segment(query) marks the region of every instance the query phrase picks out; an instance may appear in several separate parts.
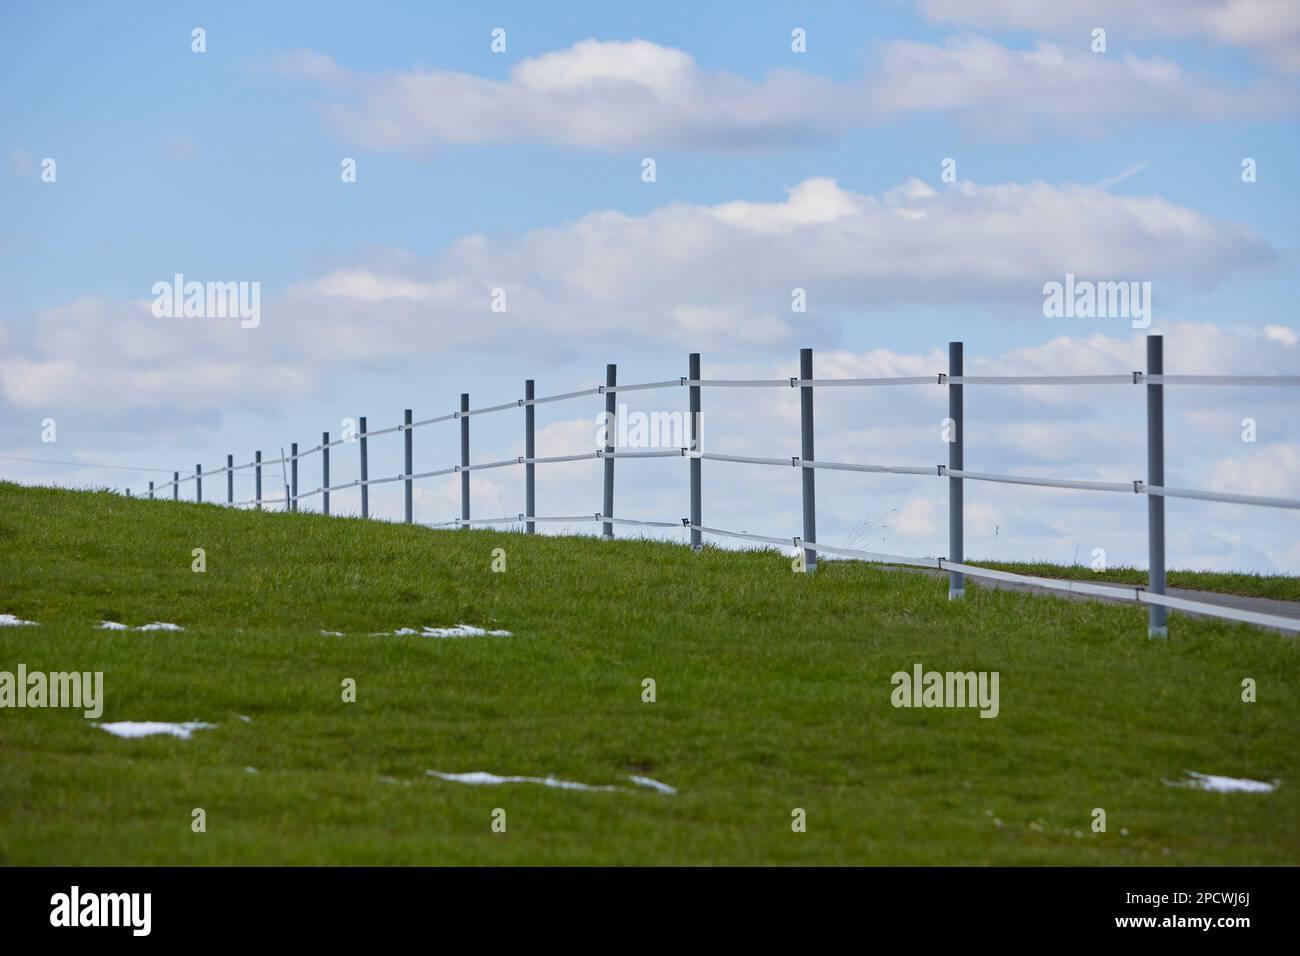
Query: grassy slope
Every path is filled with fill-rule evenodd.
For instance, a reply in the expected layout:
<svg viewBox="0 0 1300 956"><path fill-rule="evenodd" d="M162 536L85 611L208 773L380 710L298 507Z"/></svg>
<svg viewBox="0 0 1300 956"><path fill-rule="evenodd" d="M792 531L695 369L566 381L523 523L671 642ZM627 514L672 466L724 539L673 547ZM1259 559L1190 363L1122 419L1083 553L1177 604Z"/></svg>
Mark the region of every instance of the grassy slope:
<svg viewBox="0 0 1300 956"><path fill-rule="evenodd" d="M774 553L691 552L668 544L446 531L309 515L266 514L0 484L0 610L42 622L40 628L0 628L0 669L105 671L106 719L209 720L221 725L190 740L112 738L70 710L0 710L0 860L9 863L1239 863L1300 863L1300 790L1296 775L1300 656L1296 640L1238 625L1173 617L1169 642L1147 641L1142 609L974 589L962 603L948 603L943 580L838 561L802 577ZM890 675L919 661L929 669L1001 671L1001 716L983 721L973 711L892 709ZM547 775L606 784L638 771L680 787L680 794L564 792L530 785L471 787L425 778L425 769ZM1275 794L1210 794L1162 786L1185 769L1283 781ZM461 622L510 628L516 637L456 640L363 636L367 631ZM98 620L180 622L185 634L96 631ZM1258 680L1259 702L1242 704L1238 685L1246 675ZM190 832L191 808L207 809L208 833ZM791 833L791 808L807 809L808 833ZM358 680L358 703L340 702L342 678ZM1108 833L1089 831L1092 808L1107 809ZM508 810L508 833L490 833L494 807ZM206 548L208 572L191 573L191 548ZM507 549L508 572L489 571L492 548ZM658 703L641 703L642 678L657 679Z"/></svg>

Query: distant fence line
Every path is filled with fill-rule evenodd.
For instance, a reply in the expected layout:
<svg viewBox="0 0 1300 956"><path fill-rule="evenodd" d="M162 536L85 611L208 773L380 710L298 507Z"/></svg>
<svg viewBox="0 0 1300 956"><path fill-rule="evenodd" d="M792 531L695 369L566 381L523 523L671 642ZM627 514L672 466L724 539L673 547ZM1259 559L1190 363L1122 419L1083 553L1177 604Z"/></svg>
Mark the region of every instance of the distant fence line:
<svg viewBox="0 0 1300 956"><path fill-rule="evenodd" d="M964 576L1032 585L1047 589L1128 601L1148 606L1148 636L1166 637L1168 608L1299 632L1300 620L1167 596L1164 500L1171 497L1300 510L1300 500L1165 487L1164 482L1164 386L1300 386L1300 376L1164 375L1162 336L1151 335L1146 338L1146 371L1099 375L1031 376L964 376L962 342L949 342L949 372L926 376L843 379L814 379L811 349L801 349L799 377L751 380L702 380L699 353L690 353L686 377L647 383L618 385L616 364L607 365L605 385L550 396L534 397L534 380L526 380L524 398L472 410L468 393L461 393L459 411L415 421L407 408L402 425L370 431L363 416L356 435L331 441L326 431L319 445L300 451L296 442L288 455L265 461L258 450L252 461L238 466L229 454L225 466L205 472L196 464L194 474L184 477L174 470L172 482L149 486L149 498L170 487L177 501L182 483L195 482L195 501L202 501L202 478L225 473L228 506L281 504L297 512L298 502L321 494L323 513L330 514L330 494L359 487L362 517L369 517L369 485L403 481L406 524L413 521L413 481L455 474L461 475L461 518L431 527L463 527L523 523L525 533L535 533L537 522L600 522L604 538L612 538L614 525L689 529L691 547L700 550L704 534L789 547L802 551L805 572L815 572L818 554L941 570L949 573L949 599L964 597ZM1146 386L1147 480L1112 482L1058 479L967 471L964 467L964 386L1080 386ZM1146 495L1148 512L1149 584L1127 588L1017 574L964 563L964 480ZM816 469L947 478L949 493L949 557L933 558L887 554L821 544L816 541L815 473ZM813 397L815 388L864 388L923 385L947 387L951 427L947 465L905 466L821 461L814 457ZM676 449L637 451L615 449L609 427L604 448L590 453L543 457L535 454L535 406L603 394L607 423L614 414L617 392L688 388L691 445ZM704 526L702 515L701 470L703 461L800 468L802 479L803 535L798 537L776 537ZM703 388L798 388L801 402L801 453L798 457L772 458L707 453L700 449L699 418ZM643 521L614 516L614 468L616 458L684 457L689 460L690 516L676 521ZM604 461L603 510L592 515L550 516L536 515L535 466L595 459ZM513 518L470 519L470 472L518 465L525 466L525 512ZM525 456L476 464L470 461L470 419L475 416L520 408L524 410ZM413 470L413 431L418 428L448 421L460 422L460 464L416 474ZM368 477L368 438L399 432L404 435L404 471L392 477ZM360 479L330 486L329 449L341 444L359 442ZM288 478L282 498L263 498L262 468L287 464ZM322 456L321 486L299 492L298 461L318 453ZM238 503L234 499L234 472L254 469L256 497Z"/></svg>

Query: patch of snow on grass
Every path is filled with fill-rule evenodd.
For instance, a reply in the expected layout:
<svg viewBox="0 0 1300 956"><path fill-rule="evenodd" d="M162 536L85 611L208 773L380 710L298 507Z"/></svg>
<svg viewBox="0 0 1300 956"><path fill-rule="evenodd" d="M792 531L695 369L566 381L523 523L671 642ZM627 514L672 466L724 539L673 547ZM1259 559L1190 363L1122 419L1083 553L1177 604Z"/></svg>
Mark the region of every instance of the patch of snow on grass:
<svg viewBox="0 0 1300 956"><path fill-rule="evenodd" d="M562 780L552 777L510 776L501 776L482 771L457 774L427 770L426 774L440 779L472 785L499 785L511 783L535 783L554 788L595 792L615 791L620 788L612 786L600 786Z"/></svg>
<svg viewBox="0 0 1300 956"><path fill-rule="evenodd" d="M149 721L118 721L120 722L98 723L93 725L116 736L124 738L136 738L154 735L168 735L183 739L190 739L193 730L214 728L218 725L199 721L176 723Z"/></svg>
<svg viewBox="0 0 1300 956"><path fill-rule="evenodd" d="M438 628L424 627L423 636L429 637L450 638L480 636L512 636L511 632L504 630L488 630L464 624L449 628Z"/></svg>
<svg viewBox="0 0 1300 956"><path fill-rule="evenodd" d="M535 783L554 788L592 792L626 792L624 788L611 785L593 785L579 782L562 780L551 776L544 777L526 776L503 776L481 771L457 774L428 770L426 775L449 781L463 783L469 785L500 785L512 783ZM627 778L639 786L647 787L663 794L676 794L677 790L671 786L644 776L631 775Z"/></svg>
<svg viewBox="0 0 1300 956"><path fill-rule="evenodd" d="M628 777L632 782L640 786L649 788L661 793L672 795L677 794L677 789L661 782L648 777L637 775L632 775Z"/></svg>
<svg viewBox="0 0 1300 956"><path fill-rule="evenodd" d="M410 628L400 628L392 632L377 632L369 636L417 636L441 638L454 638L484 636L512 636L512 632L504 630L488 630L470 625L460 624L454 627L434 627L426 626L422 629Z"/></svg>
<svg viewBox="0 0 1300 956"><path fill-rule="evenodd" d="M100 621L99 629L119 631L160 631L183 632L184 628L176 624L161 622L155 622L134 628L117 622L107 621Z"/></svg>
<svg viewBox="0 0 1300 956"><path fill-rule="evenodd" d="M1269 783L1247 779L1183 771L1191 779L1183 781L1163 781L1169 786L1202 790L1221 793L1241 792L1260 793L1274 792L1278 782Z"/></svg>

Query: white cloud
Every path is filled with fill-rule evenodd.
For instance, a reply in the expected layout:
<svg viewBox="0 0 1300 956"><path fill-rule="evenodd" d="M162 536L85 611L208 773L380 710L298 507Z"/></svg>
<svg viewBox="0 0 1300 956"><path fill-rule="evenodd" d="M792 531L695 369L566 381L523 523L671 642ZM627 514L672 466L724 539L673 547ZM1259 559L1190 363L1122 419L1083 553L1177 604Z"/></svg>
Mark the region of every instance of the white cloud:
<svg viewBox="0 0 1300 956"><path fill-rule="evenodd" d="M1160 58L1093 54L1083 42L1072 47L1039 41L1031 50L1013 49L979 36L960 36L938 45L911 41L896 41L883 45L881 69L868 82L873 107L888 114L939 112L955 115L974 125L1000 132L1023 134L1040 122L1060 126L1087 137L1107 132L1105 124L1118 120L1175 119L1207 121L1267 117L1294 112L1297 100L1292 87L1262 80L1250 89L1229 88L1185 73L1175 62Z"/></svg>
<svg viewBox="0 0 1300 956"><path fill-rule="evenodd" d="M591 419L572 419L555 422L537 429L536 440L539 456L561 456L592 453L598 448L596 440L598 427L594 411ZM570 463L559 463L559 466L568 467Z"/></svg>
<svg viewBox="0 0 1300 956"><path fill-rule="evenodd" d="M893 524L899 534L909 537L931 539L937 538L941 527L947 529L947 512L941 508L940 503L932 499L920 498L908 498L893 520Z"/></svg>
<svg viewBox="0 0 1300 956"><path fill-rule="evenodd" d="M311 81L330 89L339 90L347 89L352 83L351 73L340 67L330 56L307 50L299 50L271 58L266 65L278 72Z"/></svg>
<svg viewBox="0 0 1300 956"><path fill-rule="evenodd" d="M121 416L140 409L164 407L177 414L211 415L213 410L231 409L273 397L289 399L311 393L319 383L292 351L249 351L258 342L256 329L242 330L238 320L154 319L147 300L128 302L85 297L38 313L30 329L14 330L6 356L0 360L0 393L10 405L30 409L73 409Z"/></svg>
<svg viewBox="0 0 1300 956"><path fill-rule="evenodd" d="M1300 337L1295 330L1283 326L1273 325L1265 325L1264 331L1265 338L1269 341L1289 347L1293 347L1300 341Z"/></svg>
<svg viewBox="0 0 1300 956"><path fill-rule="evenodd" d="M440 287L412 280L380 275L369 269L359 268L338 270L310 283L307 287L325 296L364 303L375 303L393 300L407 300L415 302L434 301L446 294L457 294L454 288Z"/></svg>
<svg viewBox="0 0 1300 956"><path fill-rule="evenodd" d="M701 70L687 53L638 39L627 41L584 40L566 49L523 60L505 81L433 68L373 75L350 73L325 55L302 50L275 63L279 71L352 94L352 98L325 106L326 115L353 141L372 149L420 149L436 143L544 141L586 148L616 149L694 147L725 149L760 147L819 136L836 121L832 112L843 108L831 95L835 85L823 78L792 71L775 71L758 84L728 73Z"/></svg>
<svg viewBox="0 0 1300 956"><path fill-rule="evenodd" d="M1259 56L1276 69L1289 74L1300 73L1300 6L1290 0L1093 0L1086 4L1044 0L987 0L976 5L963 0L918 0L919 8L929 20L983 29L1008 28L1074 38L1080 46L1086 46L1093 28L1106 28L1113 37L1199 39L1243 49Z"/></svg>
<svg viewBox="0 0 1300 956"><path fill-rule="evenodd" d="M372 75L350 72L325 55L302 50L274 61L278 71L305 79L339 95L322 107L325 114L347 140L373 150L422 151L438 144L540 142L600 150L698 149L727 151L779 147L837 136L851 129L875 126L903 113L940 112L998 132L1021 132L1040 122L1088 135L1104 132L1103 121L1148 119L1203 120L1291 115L1298 105L1294 89L1262 81L1245 90L1190 76L1167 59L1094 55L1085 47L1040 43L1030 50L1016 50L977 36L962 36L937 44L896 40L879 45L879 64L855 82L842 82L792 69L774 70L758 81L700 67L688 53L644 40L586 41L518 63L505 81L432 68Z"/></svg>
<svg viewBox="0 0 1300 956"><path fill-rule="evenodd" d="M1242 443L1230 457L1226 456L1212 462L1207 471L1206 488L1228 493L1280 497L1300 498L1300 443L1280 441L1253 445Z"/></svg>
<svg viewBox="0 0 1300 956"><path fill-rule="evenodd" d="M877 196L853 192L828 179L809 179L775 202L735 201L713 206L674 204L638 216L598 211L563 226L503 237L466 236L429 261L405 257L384 264L348 266L263 297L261 326L243 330L235 320L153 318L146 303L83 299L38 313L30 330L15 333L0 361L0 395L21 408L68 406L90 410L165 405L180 412L246 407L308 395L337 369L412 363L421 352L465 355L504 351L530 355L645 348L761 351L788 347L835 310L918 302L1005 303L1041 310L1041 283L1067 274L1211 285L1274 256L1268 244L1240 224L1210 218L1157 197L1116 196L1094 187L1042 183L932 187L913 180ZM1088 363L1093 345L1056 357L1056 372ZM790 312L791 289L808 289L811 318ZM494 288L507 291L507 312L491 311ZM1095 349L1113 348L1102 336Z"/></svg>

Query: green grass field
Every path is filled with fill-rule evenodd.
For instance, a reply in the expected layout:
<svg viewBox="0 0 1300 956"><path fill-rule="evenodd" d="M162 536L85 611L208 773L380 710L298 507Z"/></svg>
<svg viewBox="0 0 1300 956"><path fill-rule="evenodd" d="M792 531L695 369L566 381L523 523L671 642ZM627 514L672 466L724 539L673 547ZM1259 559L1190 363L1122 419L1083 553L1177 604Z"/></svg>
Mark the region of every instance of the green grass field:
<svg viewBox="0 0 1300 956"><path fill-rule="evenodd" d="M1242 625L1172 615L1170 641L1147 640L1144 609L979 589L950 604L943 579L847 562L825 562L815 576L795 575L783 554L708 549L700 555L673 544L424 529L344 518L249 512L0 483L0 609L41 625L0 628L0 670L104 671L105 720L213 721L191 739L116 739L71 709L0 710L0 862L22 864L1281 864L1300 863L1300 789L1297 785L1300 657L1296 639ZM973 709L894 709L890 674L924 668L1000 672L1000 716L982 720ZM524 783L482 788L427 777L425 770L547 776L627 788L618 792L569 792ZM1187 770L1282 782L1273 794L1217 794L1164 786ZM375 637L368 632L463 622L513 631L510 638ZM184 634L98 631L99 620L180 623ZM626 783L640 773L679 788L671 797ZM1258 702L1241 702L1244 677L1257 681ZM206 549L207 572L191 571L192 548ZM207 833L191 832L192 809L206 810ZM1091 832L1093 808L1107 811L1107 832ZM492 572L492 549L506 549L507 571ZM491 832L493 809L506 810L507 832ZM791 832L793 809L806 810L807 832ZM642 679L656 680L657 702L642 702ZM356 703L341 701L343 679L357 681Z"/></svg>

